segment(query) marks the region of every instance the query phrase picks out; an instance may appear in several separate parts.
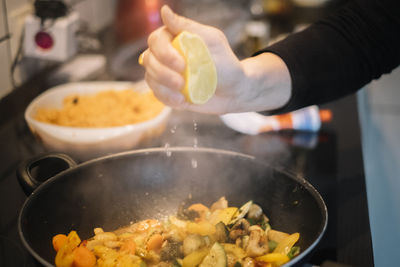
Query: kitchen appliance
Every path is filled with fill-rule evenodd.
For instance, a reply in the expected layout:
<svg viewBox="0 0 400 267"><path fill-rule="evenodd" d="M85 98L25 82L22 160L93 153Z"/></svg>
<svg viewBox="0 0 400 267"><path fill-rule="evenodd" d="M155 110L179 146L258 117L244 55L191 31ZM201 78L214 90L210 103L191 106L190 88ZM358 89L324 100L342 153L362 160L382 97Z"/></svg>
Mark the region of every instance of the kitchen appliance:
<svg viewBox="0 0 400 267"><path fill-rule="evenodd" d="M24 41L24 51L26 56L49 60L60 61L65 61L77 53L77 45L76 32L78 31L79 23L79 14L76 12L69 12L66 5L62 1L56 0L51 1L41 0L35 0L35 14L27 16L25 20Z"/></svg>
<svg viewBox="0 0 400 267"><path fill-rule="evenodd" d="M27 193L36 188L24 204L19 217L19 234L26 248L38 261L46 266L52 266L55 254L51 242L52 237L59 233L67 233L72 230L77 230L83 240L93 235L93 228L102 227L107 231L128 225L132 222L148 218L164 218L168 215L176 213L179 206L184 202L189 204L199 202L209 205L223 195L232 205L237 206L251 199L260 205L269 218L272 226L286 232L300 232L301 236L299 242L302 252L295 258L284 266L302 266L324 233L327 225L327 210L323 200L319 194L305 179L293 175L282 169L262 163L251 156L230 151L214 149L177 147L139 150L100 158L77 165L66 154L47 154L27 161L21 164L17 174L20 182ZM34 168L37 175L50 179L42 183L33 173Z"/></svg>

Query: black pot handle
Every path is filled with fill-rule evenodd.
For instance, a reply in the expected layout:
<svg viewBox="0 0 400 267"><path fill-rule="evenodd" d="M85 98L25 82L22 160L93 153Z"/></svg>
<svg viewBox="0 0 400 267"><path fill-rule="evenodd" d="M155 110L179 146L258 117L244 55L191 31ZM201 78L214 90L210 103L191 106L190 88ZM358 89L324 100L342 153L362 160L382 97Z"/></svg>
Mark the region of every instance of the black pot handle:
<svg viewBox="0 0 400 267"><path fill-rule="evenodd" d="M45 153L29 159L22 162L18 166L16 174L19 182L22 188L26 195L30 195L32 192L44 182L50 178L63 171L72 167L76 166L77 164L71 157L65 154L61 153Z"/></svg>

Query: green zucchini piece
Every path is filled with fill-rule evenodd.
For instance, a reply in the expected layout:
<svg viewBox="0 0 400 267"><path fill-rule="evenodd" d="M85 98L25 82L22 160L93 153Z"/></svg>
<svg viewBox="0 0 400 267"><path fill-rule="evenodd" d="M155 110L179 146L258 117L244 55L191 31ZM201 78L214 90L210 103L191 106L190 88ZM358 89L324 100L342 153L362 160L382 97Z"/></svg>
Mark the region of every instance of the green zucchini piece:
<svg viewBox="0 0 400 267"><path fill-rule="evenodd" d="M179 259L174 259L172 263L172 267L182 267L182 264L177 260Z"/></svg>
<svg viewBox="0 0 400 267"><path fill-rule="evenodd" d="M225 224L222 222L220 222L215 225L216 229L216 234L215 232L216 240L221 243L226 243L228 241L229 237L229 231Z"/></svg>
<svg viewBox="0 0 400 267"><path fill-rule="evenodd" d="M246 218L246 219L249 223L251 225L257 225L257 221L256 221L253 219Z"/></svg>
<svg viewBox="0 0 400 267"><path fill-rule="evenodd" d="M233 267L242 267L242 264L240 262L236 262Z"/></svg>
<svg viewBox="0 0 400 267"><path fill-rule="evenodd" d="M238 209L238 210L233 216L230 222L229 221L229 225L233 225L235 223L240 219L245 217L247 214L250 208L254 201L250 200Z"/></svg>
<svg viewBox="0 0 400 267"><path fill-rule="evenodd" d="M266 233L270 230L271 230L271 227L269 223L264 221L263 221L260 226Z"/></svg>
<svg viewBox="0 0 400 267"><path fill-rule="evenodd" d="M292 259L300 253L300 247L298 246L293 246L287 255L290 259Z"/></svg>
<svg viewBox="0 0 400 267"><path fill-rule="evenodd" d="M275 249L278 243L276 241L270 240L268 241L269 251L271 252Z"/></svg>
<svg viewBox="0 0 400 267"><path fill-rule="evenodd" d="M200 267L226 267L227 265L227 259L225 251L223 247L220 243L216 242L211 248L208 254L203 260L199 266Z"/></svg>

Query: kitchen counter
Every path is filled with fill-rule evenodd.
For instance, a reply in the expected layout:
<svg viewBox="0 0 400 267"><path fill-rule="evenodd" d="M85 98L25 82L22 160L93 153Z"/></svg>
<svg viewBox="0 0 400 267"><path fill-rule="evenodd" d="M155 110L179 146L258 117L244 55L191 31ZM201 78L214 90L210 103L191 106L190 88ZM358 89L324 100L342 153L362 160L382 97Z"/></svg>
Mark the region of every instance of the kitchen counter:
<svg viewBox="0 0 400 267"><path fill-rule="evenodd" d="M356 98L351 96L323 106L332 110L334 119L324 126L319 133L298 132L294 131L262 134L255 136L242 135L225 126L217 116L174 111L165 132L152 146L186 146L211 147L232 150L253 155L259 159L274 164L279 164L297 175L303 176L314 185L324 198L328 207L329 217L327 232L317 247L310 263L318 265L328 260L355 266L373 266L373 259L367 205ZM17 232L17 220L19 211L26 198L15 177L16 168L21 161L43 152L43 147L34 139L23 118L23 111L32 98L48 87L43 76L38 76L0 101L0 140L1 145L0 156L0 237L0 266L36 266L35 262L23 247ZM42 75L48 75L47 71Z"/></svg>

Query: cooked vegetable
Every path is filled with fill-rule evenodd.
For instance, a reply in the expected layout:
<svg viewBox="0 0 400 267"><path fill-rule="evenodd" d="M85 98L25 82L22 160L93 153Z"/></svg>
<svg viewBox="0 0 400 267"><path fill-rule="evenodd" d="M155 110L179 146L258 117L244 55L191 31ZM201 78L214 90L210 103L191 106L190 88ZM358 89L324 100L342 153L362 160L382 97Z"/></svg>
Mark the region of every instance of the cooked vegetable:
<svg viewBox="0 0 400 267"><path fill-rule="evenodd" d="M172 267L182 267L182 261L178 261L177 259L174 259L172 263Z"/></svg>
<svg viewBox="0 0 400 267"><path fill-rule="evenodd" d="M263 214L261 222L259 223L262 229L264 229L267 234L268 234L268 231L271 230L271 227L269 223L269 218L264 214Z"/></svg>
<svg viewBox="0 0 400 267"><path fill-rule="evenodd" d="M130 254L134 255L136 250L136 244L133 240L129 239L125 241L120 248L121 251L125 251Z"/></svg>
<svg viewBox="0 0 400 267"><path fill-rule="evenodd" d="M202 267L226 267L227 265L227 260L225 251L222 245L217 242L211 247L211 248L208 254L204 259L199 266Z"/></svg>
<svg viewBox="0 0 400 267"><path fill-rule="evenodd" d="M238 208L234 207L228 207L228 208L216 210L212 213L210 217L210 221L212 224L216 224L220 222L222 222L226 225L229 224L229 223L234 215L238 210Z"/></svg>
<svg viewBox="0 0 400 267"><path fill-rule="evenodd" d="M268 218L259 206L250 201L245 204L240 208L228 206L227 200L223 196L209 208L199 203L194 204L186 208L180 207L177 216L169 216L167 220L161 221L151 219L143 220L110 232L105 231L101 228L95 228L93 237L82 241L74 230L68 235L55 235L52 241L53 246L57 253L55 261L56 266L69 267L112 267L116 266L137 267L155 266L160 267L253 267L257 266L270 267L278 267L299 254L300 248L294 244L299 240L299 233L290 234L271 229Z"/></svg>
<svg viewBox="0 0 400 267"><path fill-rule="evenodd" d="M91 267L95 266L96 262L96 258L93 252L91 251L87 248L83 246L81 246L73 250L73 266L76 267Z"/></svg>
<svg viewBox="0 0 400 267"><path fill-rule="evenodd" d="M237 222L239 219L244 218L247 214L250 208L253 203L253 201L249 201L246 203L241 207L239 209L232 218L232 219L229 224L233 224Z"/></svg>
<svg viewBox="0 0 400 267"><path fill-rule="evenodd" d="M274 251L274 253L281 253L287 255L290 251L294 244L298 241L300 236L299 233L295 233L291 235L290 235L285 238L280 242L278 244Z"/></svg>
<svg viewBox="0 0 400 267"><path fill-rule="evenodd" d="M163 261L177 261L178 257L179 259L183 258L184 254L183 253L183 247L182 242L178 242L170 241L168 240L166 244L162 248L160 256L160 259Z"/></svg>
<svg viewBox="0 0 400 267"><path fill-rule="evenodd" d="M64 244L67 240L67 236L63 234L59 234L55 236L54 236L52 240L53 247L55 251L59 251L59 250Z"/></svg>
<svg viewBox="0 0 400 267"><path fill-rule="evenodd" d="M186 256L185 257L183 260L183 267L194 267L199 265L207 255L209 251L209 249L207 248L202 248L202 249L195 251Z"/></svg>
<svg viewBox="0 0 400 267"><path fill-rule="evenodd" d="M280 231L272 230L272 229L268 231L268 238L271 240L275 241L276 243L280 243L281 241L289 236L289 234Z"/></svg>
<svg viewBox="0 0 400 267"><path fill-rule="evenodd" d="M184 255L187 255L206 246L206 243L204 239L201 235L195 234L190 234L184 239L183 244L183 251Z"/></svg>
<svg viewBox="0 0 400 267"><path fill-rule="evenodd" d="M231 254L234 255L237 260L241 260L245 258L247 256L245 251L241 248L237 246L234 244L224 243L226 244L223 244L224 249L227 254Z"/></svg>
<svg viewBox="0 0 400 267"><path fill-rule="evenodd" d="M78 246L81 242L81 241L76 231L72 231L68 234L67 239L64 243L59 249L56 255L55 262L57 267L70 267L74 261L73 250L78 247Z"/></svg>
<svg viewBox="0 0 400 267"><path fill-rule="evenodd" d="M300 247L296 246L293 246L290 251L287 255L290 259L294 258L296 256L300 253Z"/></svg>
<svg viewBox="0 0 400 267"><path fill-rule="evenodd" d="M210 235L214 234L216 230L214 225L206 221L202 221L198 223L188 222L187 225L187 231L190 233L204 235Z"/></svg>
<svg viewBox="0 0 400 267"><path fill-rule="evenodd" d="M276 247L277 246L277 242L272 240L270 240L268 241L269 251L273 251Z"/></svg>
<svg viewBox="0 0 400 267"><path fill-rule="evenodd" d="M215 234L215 238L217 242L224 243L228 242L229 238L229 231L225 224L222 222L220 222L215 225L216 230Z"/></svg>
<svg viewBox="0 0 400 267"><path fill-rule="evenodd" d="M162 244L163 242L163 238L160 234L156 233L157 234L152 235L147 242L146 248L148 249L146 250L156 250L161 249Z"/></svg>
<svg viewBox="0 0 400 267"><path fill-rule="evenodd" d="M290 260L288 256L280 253L270 253L256 258L256 260L261 261L269 262L270 263L274 263L278 265L280 265L284 264Z"/></svg>

